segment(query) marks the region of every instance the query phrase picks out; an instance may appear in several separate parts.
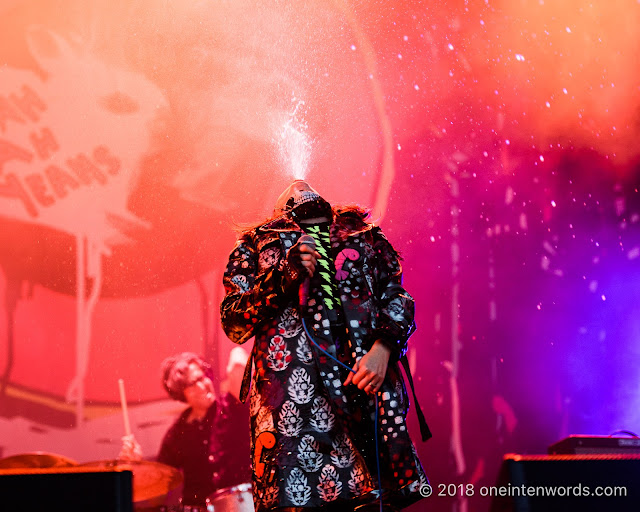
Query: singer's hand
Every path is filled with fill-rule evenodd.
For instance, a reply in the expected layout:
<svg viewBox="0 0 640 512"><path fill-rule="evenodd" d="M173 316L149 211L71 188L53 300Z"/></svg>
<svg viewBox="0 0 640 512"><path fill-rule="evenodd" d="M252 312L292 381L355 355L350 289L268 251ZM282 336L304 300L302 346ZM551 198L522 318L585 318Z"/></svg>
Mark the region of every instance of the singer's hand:
<svg viewBox="0 0 640 512"><path fill-rule="evenodd" d="M305 243L298 243L299 247L299 253L300 263L307 273L308 277L313 277L317 264L317 260L322 257L315 249L315 248Z"/></svg>
<svg viewBox="0 0 640 512"><path fill-rule="evenodd" d="M305 278L314 276L317 260L322 256L316 251L314 246L307 243L301 243L299 240L288 252L285 263L283 289L288 290L297 287Z"/></svg>
<svg viewBox="0 0 640 512"><path fill-rule="evenodd" d="M383 383L386 373L391 350L378 339L373 345L370 351L357 361L353 368L356 373L350 372L344 383L345 386L352 383L362 390L370 394L377 393Z"/></svg>

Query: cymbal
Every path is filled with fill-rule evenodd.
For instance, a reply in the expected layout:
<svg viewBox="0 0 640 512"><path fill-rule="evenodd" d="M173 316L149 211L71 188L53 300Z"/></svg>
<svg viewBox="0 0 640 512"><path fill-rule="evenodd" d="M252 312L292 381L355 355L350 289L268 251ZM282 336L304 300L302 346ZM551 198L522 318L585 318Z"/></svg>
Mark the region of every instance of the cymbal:
<svg viewBox="0 0 640 512"><path fill-rule="evenodd" d="M27 468L44 468L65 467L78 466L77 462L64 456L56 454L43 452L32 452L28 453L15 455L0 459L0 469Z"/></svg>
<svg viewBox="0 0 640 512"><path fill-rule="evenodd" d="M116 459L91 462L80 464L80 467L95 468L102 468L118 470L130 470L133 474L133 499L134 503L146 502L158 498L162 498L181 484L183 479L181 472L176 468L158 462L148 461L129 461Z"/></svg>

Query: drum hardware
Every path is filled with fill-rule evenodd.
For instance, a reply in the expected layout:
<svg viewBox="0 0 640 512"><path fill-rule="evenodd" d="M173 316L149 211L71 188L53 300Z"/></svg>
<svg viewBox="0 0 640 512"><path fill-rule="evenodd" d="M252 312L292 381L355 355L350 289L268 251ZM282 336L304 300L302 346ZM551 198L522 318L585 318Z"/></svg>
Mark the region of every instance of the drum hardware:
<svg viewBox="0 0 640 512"><path fill-rule="evenodd" d="M0 460L0 469L29 468L48 468L67 467L78 466L77 462L64 456L45 452L38 451L6 457Z"/></svg>
<svg viewBox="0 0 640 512"><path fill-rule="evenodd" d="M81 464L80 467L95 468L109 468L133 471L133 502L137 509L143 509L149 507L156 507L165 504L165 499L168 493L174 490L182 484L183 480L182 473L176 468L158 462L146 461L129 461L116 459L112 460L97 461Z"/></svg>
<svg viewBox="0 0 640 512"><path fill-rule="evenodd" d="M209 506L206 508L210 512L254 512L254 506L252 492L252 487L250 483L244 483L232 487L221 489L213 493L208 499Z"/></svg>

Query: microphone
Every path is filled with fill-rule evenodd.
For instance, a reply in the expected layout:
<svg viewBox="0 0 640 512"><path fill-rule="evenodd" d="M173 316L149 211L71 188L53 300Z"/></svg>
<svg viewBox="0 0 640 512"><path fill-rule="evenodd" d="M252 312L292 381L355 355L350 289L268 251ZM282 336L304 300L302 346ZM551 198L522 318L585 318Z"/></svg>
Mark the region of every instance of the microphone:
<svg viewBox="0 0 640 512"><path fill-rule="evenodd" d="M315 241L313 237L307 234L302 234L298 240L299 243L308 245L309 246L314 250L316 249L316 245Z"/></svg>
<svg viewBox="0 0 640 512"><path fill-rule="evenodd" d="M301 306L306 306L308 300L310 285L310 278L308 275L304 280L300 286L299 291L299 302ZM314 250L316 249L316 245L315 241L311 235L304 234L299 238L298 243L306 245Z"/></svg>

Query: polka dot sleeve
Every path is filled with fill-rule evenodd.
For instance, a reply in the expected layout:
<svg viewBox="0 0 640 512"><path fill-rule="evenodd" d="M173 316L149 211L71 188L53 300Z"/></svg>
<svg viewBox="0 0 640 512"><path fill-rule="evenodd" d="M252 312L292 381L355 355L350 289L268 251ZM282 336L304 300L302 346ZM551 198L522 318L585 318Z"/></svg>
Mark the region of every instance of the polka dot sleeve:
<svg viewBox="0 0 640 512"><path fill-rule="evenodd" d="M235 343L241 344L253 337L255 331L262 323L275 317L283 303L289 298L282 292L282 273L277 264L262 273L258 273L258 255L252 237L246 233L240 239L231 253L223 278L223 282L225 289L225 297L220 307L222 326L228 337Z"/></svg>

